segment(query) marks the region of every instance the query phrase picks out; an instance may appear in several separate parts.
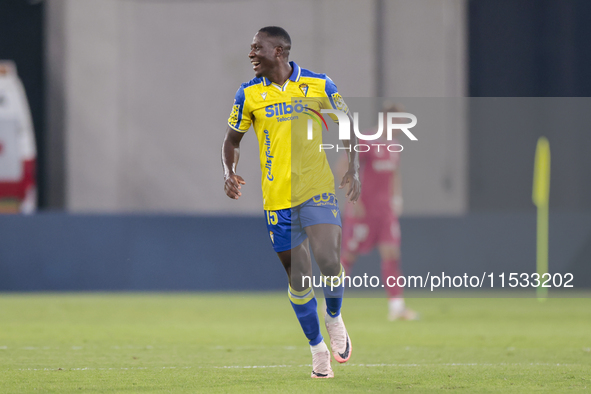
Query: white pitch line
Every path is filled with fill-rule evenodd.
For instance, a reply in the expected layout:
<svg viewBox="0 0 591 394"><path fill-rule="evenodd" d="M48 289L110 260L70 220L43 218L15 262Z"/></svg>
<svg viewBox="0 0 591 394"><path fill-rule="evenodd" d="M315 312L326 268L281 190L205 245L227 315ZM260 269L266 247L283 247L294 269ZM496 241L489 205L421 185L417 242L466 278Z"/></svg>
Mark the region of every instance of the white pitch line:
<svg viewBox="0 0 591 394"><path fill-rule="evenodd" d="M277 368L293 368L312 367L312 364L303 364L301 365L269 365L225 366L203 366L193 367L189 366L179 367L174 366L162 367L132 367L110 368L91 368L87 367L79 368L43 368L13 369L16 371L55 371L59 370L72 371L101 370L147 370L152 369L156 370L161 369L188 369L195 368L200 369L204 368L223 369L254 369ZM380 364L343 364L342 367L363 367L367 368L382 367L425 367L448 366L536 366L577 366L580 364L542 363L499 363L495 364L491 363L447 363L425 364L391 364L384 363Z"/></svg>
<svg viewBox="0 0 591 394"><path fill-rule="evenodd" d="M132 367L110 368L94 368L90 367L78 368L39 368L17 369L13 369L16 371L56 371L60 370L69 371L75 371L98 370L132 370L165 369L189 369L194 367L189 366L181 367L171 366L173 367L152 367L154 368L146 367ZM201 367L195 367L198 368L203 368Z"/></svg>
<svg viewBox="0 0 591 394"><path fill-rule="evenodd" d="M447 363L425 364L390 364L386 363L374 364L353 364L347 363L345 364L341 364L342 367L412 367L439 366L573 366L579 364L541 363L499 363L495 364L491 363ZM267 368L284 368L307 367L311 367L311 364L306 364L302 365L283 365L235 366L214 366L210 368L223 369L244 369Z"/></svg>
<svg viewBox="0 0 591 394"><path fill-rule="evenodd" d="M268 368L287 368L306 367L310 367L313 365L311 364L306 364L302 365L272 365L264 366L266 365L258 366L214 366L210 368L221 369L247 369Z"/></svg>

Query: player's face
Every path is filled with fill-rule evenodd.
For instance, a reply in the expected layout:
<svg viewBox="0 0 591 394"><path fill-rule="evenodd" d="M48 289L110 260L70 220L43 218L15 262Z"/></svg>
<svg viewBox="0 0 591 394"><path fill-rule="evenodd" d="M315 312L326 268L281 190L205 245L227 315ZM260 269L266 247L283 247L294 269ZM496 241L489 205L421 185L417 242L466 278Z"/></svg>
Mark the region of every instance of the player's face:
<svg viewBox="0 0 591 394"><path fill-rule="evenodd" d="M276 46L273 40L267 36L267 34L258 32L254 37L251 45L251 49L249 56L256 77L267 76L272 69L276 66L277 58L275 50Z"/></svg>

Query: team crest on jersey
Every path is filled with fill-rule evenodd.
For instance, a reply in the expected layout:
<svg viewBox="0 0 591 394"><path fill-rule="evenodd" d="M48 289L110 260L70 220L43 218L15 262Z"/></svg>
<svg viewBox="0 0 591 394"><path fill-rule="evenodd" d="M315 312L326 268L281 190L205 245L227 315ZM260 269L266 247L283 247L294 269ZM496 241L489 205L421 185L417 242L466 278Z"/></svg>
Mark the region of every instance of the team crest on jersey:
<svg viewBox="0 0 591 394"><path fill-rule="evenodd" d="M307 84L303 83L299 85L300 90L301 90L305 97L306 96L307 96L308 91L309 87Z"/></svg>
<svg viewBox="0 0 591 394"><path fill-rule="evenodd" d="M262 94L261 92L261 95L263 99L264 100L265 100L267 96L267 92L263 92Z"/></svg>
<svg viewBox="0 0 591 394"><path fill-rule="evenodd" d="M271 230L270 232L270 237L273 244L274 244L274 234Z"/></svg>

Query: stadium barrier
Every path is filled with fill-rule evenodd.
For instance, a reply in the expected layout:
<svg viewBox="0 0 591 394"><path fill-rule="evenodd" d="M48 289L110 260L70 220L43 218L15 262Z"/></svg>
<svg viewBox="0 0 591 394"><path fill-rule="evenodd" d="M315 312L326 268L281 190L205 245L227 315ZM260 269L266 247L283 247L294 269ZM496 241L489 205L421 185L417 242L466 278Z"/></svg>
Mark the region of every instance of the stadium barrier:
<svg viewBox="0 0 591 394"><path fill-rule="evenodd" d="M30 216L7 215L0 217L0 291L177 291L286 290L286 274L271 247L263 217L135 215L73 215L58 213L43 213ZM402 266L404 275L425 275L428 271L457 275L465 273L477 275L486 272L535 272L535 213L491 213L469 215L461 217L420 217L402 218ZM575 287L591 287L591 213L550 213L549 272L573 273ZM379 258L375 252L358 260L354 274L380 275Z"/></svg>

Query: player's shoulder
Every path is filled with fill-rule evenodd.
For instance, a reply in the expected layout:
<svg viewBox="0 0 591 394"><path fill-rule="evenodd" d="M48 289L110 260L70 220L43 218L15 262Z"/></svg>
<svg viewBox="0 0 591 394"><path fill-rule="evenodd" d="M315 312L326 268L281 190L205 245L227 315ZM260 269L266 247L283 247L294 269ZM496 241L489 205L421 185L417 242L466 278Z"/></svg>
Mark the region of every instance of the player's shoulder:
<svg viewBox="0 0 591 394"><path fill-rule="evenodd" d="M327 74L321 73L317 73L307 69L301 68L301 78L305 80L306 82L315 83L322 87L324 91L328 94L332 94L338 92L336 86L332 80Z"/></svg>
<svg viewBox="0 0 591 394"><path fill-rule="evenodd" d="M310 78L322 80L330 80L326 74L322 73L317 73L310 70L309 69L301 68L301 72L300 77Z"/></svg>
<svg viewBox="0 0 591 394"><path fill-rule="evenodd" d="M252 97L253 92L247 93L254 88L256 92L257 86L263 86L263 78L254 78L249 81L242 83L238 89L235 96L235 103L240 104L246 101L247 96Z"/></svg>
<svg viewBox="0 0 591 394"><path fill-rule="evenodd" d="M248 81L241 84L239 90L243 90L260 84L263 84L263 78L256 77Z"/></svg>

